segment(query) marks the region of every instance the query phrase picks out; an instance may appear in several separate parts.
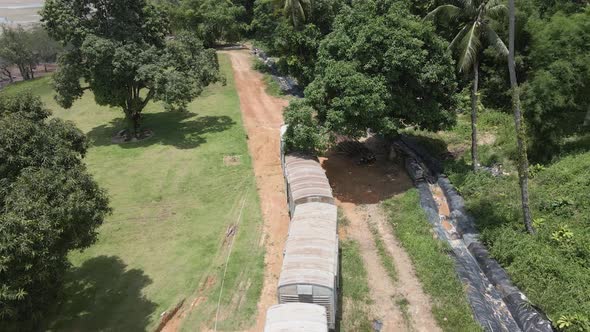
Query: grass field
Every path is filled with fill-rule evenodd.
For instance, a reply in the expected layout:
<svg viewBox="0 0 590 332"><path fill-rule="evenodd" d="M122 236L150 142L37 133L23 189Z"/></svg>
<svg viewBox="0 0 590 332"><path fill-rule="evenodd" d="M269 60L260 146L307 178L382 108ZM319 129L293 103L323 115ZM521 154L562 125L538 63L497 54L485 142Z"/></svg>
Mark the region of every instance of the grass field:
<svg viewBox="0 0 590 332"><path fill-rule="evenodd" d="M13 85L1 93L12 94L28 88L40 96L57 117L72 121L87 134L93 144L85 161L97 182L109 192L113 212L101 228L98 242L83 252L70 255L73 267L67 276L64 299L47 322L48 328L55 331L139 331L155 329L163 312L172 308L183 298L194 307L183 327L187 331L199 330L205 326L213 327L223 275L225 279L220 304L218 330L234 330L244 328L252 324L262 284L264 249L260 246L262 222L252 169L229 59L221 54L219 64L228 81L226 86L217 85L209 87L202 96L191 104L187 113L165 112L160 104L150 104L145 112L144 127L154 130L155 136L142 142L119 145L111 144L111 135L124 126L121 110L96 106L92 94L87 94L69 110L60 109L54 101L49 78ZM229 248L233 237L235 242L226 273L224 269ZM230 164L223 161L227 156L235 156ZM229 226L239 222L234 232L228 231Z"/></svg>

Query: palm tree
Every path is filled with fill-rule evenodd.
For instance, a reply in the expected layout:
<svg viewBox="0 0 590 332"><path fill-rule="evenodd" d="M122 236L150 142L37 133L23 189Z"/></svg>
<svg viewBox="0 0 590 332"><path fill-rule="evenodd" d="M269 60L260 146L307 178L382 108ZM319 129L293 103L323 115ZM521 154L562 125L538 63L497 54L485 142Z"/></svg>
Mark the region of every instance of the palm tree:
<svg viewBox="0 0 590 332"><path fill-rule="evenodd" d="M512 94L512 100L518 151L518 173L521 192L521 202L525 227L526 231L533 235L535 231L532 224L532 219L529 204L528 181L528 167L527 150L525 141L526 133L523 124L523 120L520 105L519 89L515 67L515 9L514 0L509 0L509 47L508 64Z"/></svg>
<svg viewBox="0 0 590 332"><path fill-rule="evenodd" d="M460 7L452 4L441 5L426 15L425 20L439 18L444 19L448 22L457 21L459 30L448 47L458 56L457 64L459 72L467 74L472 73L473 78L471 102L472 150L471 148L472 163L474 171L478 169L477 138L477 115L479 71L479 54L483 49L481 39L484 35L490 44L494 46L498 53L505 56L509 54L507 48L493 28L494 22L501 16L506 14L506 6L499 0L459 0Z"/></svg>
<svg viewBox="0 0 590 332"><path fill-rule="evenodd" d="M311 0L284 0L284 6L283 8L285 15L289 17L293 23L296 28L300 22L305 22L308 14L311 8Z"/></svg>

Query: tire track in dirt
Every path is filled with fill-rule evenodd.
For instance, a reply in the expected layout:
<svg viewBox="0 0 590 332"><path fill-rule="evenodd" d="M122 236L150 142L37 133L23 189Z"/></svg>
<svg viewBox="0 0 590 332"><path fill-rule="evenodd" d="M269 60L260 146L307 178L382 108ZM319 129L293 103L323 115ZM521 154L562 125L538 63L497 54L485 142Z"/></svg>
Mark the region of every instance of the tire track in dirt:
<svg viewBox="0 0 590 332"><path fill-rule="evenodd" d="M416 276L411 259L392 232L391 226L387 223L387 217L381 207L377 203L372 205L366 205L367 219L371 221L376 227L385 245L386 249L393 260L398 279L394 286L395 298L408 300L408 309L409 317L411 321L407 323L416 331L422 331L426 332L437 331L441 331L436 322L432 314L432 307L430 297L425 294L419 281Z"/></svg>
<svg viewBox="0 0 590 332"><path fill-rule="evenodd" d="M345 232L346 236L358 242L368 275L368 280L371 297L374 302L371 308L372 318L381 320L383 324L381 331L441 331L431 313L431 300L424 292L416 275L410 258L393 234L385 214L380 205L382 201L413 188L413 184L405 172L403 166L386 161L385 155L379 155L376 164L363 166L355 164L353 159L331 152L326 158L322 158L322 164L326 171L338 203L350 223ZM398 278L397 282L392 281L382 264L369 225L373 225L377 229L386 249L393 260ZM410 317L406 317L396 301L407 300L407 311Z"/></svg>
<svg viewBox="0 0 590 332"><path fill-rule="evenodd" d="M266 315L266 310L277 302L276 289L282 263L282 254L288 231L289 221L283 177L280 160L280 128L283 123L283 108L288 105L288 101L270 96L266 92L266 87L261 74L252 69L252 57L246 49L239 51L223 51L230 57L237 91L239 96L243 122L248 136L248 146L253 161L253 165L263 218L261 245L265 245L265 266L263 286L258 305L258 312L255 326L249 331L263 331Z"/></svg>

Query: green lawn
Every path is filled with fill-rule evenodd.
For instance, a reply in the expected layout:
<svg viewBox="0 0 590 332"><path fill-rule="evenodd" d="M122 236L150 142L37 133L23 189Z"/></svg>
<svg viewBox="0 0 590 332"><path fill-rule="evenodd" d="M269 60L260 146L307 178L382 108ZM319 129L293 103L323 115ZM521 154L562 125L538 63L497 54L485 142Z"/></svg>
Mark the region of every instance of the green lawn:
<svg viewBox="0 0 590 332"><path fill-rule="evenodd" d="M264 249L260 245L262 223L255 183L229 60L226 55L220 55L221 68L227 79L227 86L216 85L209 87L204 94L190 105L187 113L165 112L160 104L150 104L145 112L144 127L154 130L155 136L143 142L120 145L111 144L111 135L124 126L122 110L96 106L92 95L88 93L69 110L62 109L55 103L49 78L13 85L1 93L10 94L29 89L40 96L57 117L72 121L87 134L92 144L85 161L98 183L109 192L113 213L101 227L98 242L87 250L70 254L73 267L67 278L64 298L47 324L51 331L134 331L153 330L159 323L160 314L172 308L185 297L188 305L199 299L183 328L193 332L204 325L213 326L231 236L226 239L227 227L241 218L225 278L220 308L218 330L235 330L252 325L262 284ZM239 165L225 166L224 156L239 156Z"/></svg>

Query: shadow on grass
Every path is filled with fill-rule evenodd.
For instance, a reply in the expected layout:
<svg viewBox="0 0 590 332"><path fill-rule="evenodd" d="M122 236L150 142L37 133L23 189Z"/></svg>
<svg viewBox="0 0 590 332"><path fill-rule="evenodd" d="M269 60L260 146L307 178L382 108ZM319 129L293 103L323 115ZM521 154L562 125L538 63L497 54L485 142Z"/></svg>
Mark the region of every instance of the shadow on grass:
<svg viewBox="0 0 590 332"><path fill-rule="evenodd" d="M143 296L142 289L153 282L142 270L136 269L129 270L120 258L113 256L99 256L86 261L82 266L75 268L68 274L64 288L64 299L59 305L55 317L48 322L49 330L58 331L145 331L149 325L149 317L158 306Z"/></svg>
<svg viewBox="0 0 590 332"><path fill-rule="evenodd" d="M210 133L222 132L229 129L236 124L229 116L198 116L193 113L183 112L160 112L158 113L149 113L143 115L142 128L149 129L154 132L154 136L139 142L132 142L120 144L122 148L133 148L144 147L156 144L161 144L174 146L180 149L189 149L197 147L207 142L203 135ZM101 125L90 130L87 135L93 146L104 146L113 145L112 138L117 132L127 127L127 122L122 118L118 118L105 125Z"/></svg>

